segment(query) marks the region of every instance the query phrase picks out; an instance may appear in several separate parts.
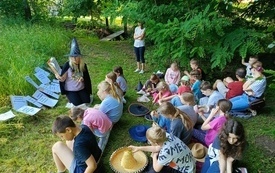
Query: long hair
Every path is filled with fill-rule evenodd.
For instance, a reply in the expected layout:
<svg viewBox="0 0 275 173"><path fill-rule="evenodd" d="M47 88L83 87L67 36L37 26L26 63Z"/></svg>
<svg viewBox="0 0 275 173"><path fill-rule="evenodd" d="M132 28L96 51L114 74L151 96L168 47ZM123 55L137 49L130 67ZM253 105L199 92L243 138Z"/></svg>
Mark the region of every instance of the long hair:
<svg viewBox="0 0 275 173"><path fill-rule="evenodd" d="M160 111L163 115L167 117L167 115L172 115L172 118L179 118L181 119L184 126L185 126L187 130L189 130L193 128L193 123L189 116L185 113L176 108L169 102L166 102L162 103L158 109L158 111Z"/></svg>
<svg viewBox="0 0 275 173"><path fill-rule="evenodd" d="M217 103L217 104L219 107L219 108L224 114L226 118L230 118L229 110L230 111L232 107L232 102L226 99L220 99Z"/></svg>
<svg viewBox="0 0 275 173"><path fill-rule="evenodd" d="M81 59L83 58L80 58L79 63L80 64L75 65L77 64L72 63L71 58L75 58L73 57L69 57L69 64L73 72L82 72L82 73L86 70L85 67L85 62Z"/></svg>
<svg viewBox="0 0 275 173"><path fill-rule="evenodd" d="M225 156L225 157L229 157L229 156L235 159L240 159L245 148L246 142L245 133L243 125L239 122L235 120L231 119L224 124L224 125L219 135L221 151ZM228 142L229 133L231 133L237 136L238 138L237 142L234 144L233 145Z"/></svg>
<svg viewBox="0 0 275 173"><path fill-rule="evenodd" d="M116 81L117 77L115 73L113 72L108 73L106 76L109 80L107 81L110 83L112 90L116 91L119 96L121 97L123 96L123 92L119 85Z"/></svg>
<svg viewBox="0 0 275 173"><path fill-rule="evenodd" d="M103 81L99 83L97 89L98 87L98 90L104 91L111 95L113 97L119 101L117 102L121 102L121 98L117 93L115 89L116 88L112 88L110 83L106 81Z"/></svg>

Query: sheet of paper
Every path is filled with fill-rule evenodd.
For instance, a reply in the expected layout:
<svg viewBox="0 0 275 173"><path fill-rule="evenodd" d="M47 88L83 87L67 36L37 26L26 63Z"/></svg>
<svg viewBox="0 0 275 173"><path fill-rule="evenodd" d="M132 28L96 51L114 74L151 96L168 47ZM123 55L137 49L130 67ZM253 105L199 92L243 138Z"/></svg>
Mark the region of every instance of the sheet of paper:
<svg viewBox="0 0 275 173"><path fill-rule="evenodd" d="M18 110L20 108L24 106L27 106L27 101L25 100L25 96L18 96L12 95L10 96L12 107L14 110Z"/></svg>
<svg viewBox="0 0 275 173"><path fill-rule="evenodd" d="M35 70L36 73L43 73L47 76L51 75L50 74L50 73L39 67L36 67Z"/></svg>
<svg viewBox="0 0 275 173"><path fill-rule="evenodd" d="M59 85L59 80L55 79L52 79L52 83L58 83Z"/></svg>
<svg viewBox="0 0 275 173"><path fill-rule="evenodd" d="M43 88L44 88L51 91L55 93L60 93L61 91L60 92L60 88L59 84L51 82L50 84L42 84L38 87Z"/></svg>
<svg viewBox="0 0 275 173"><path fill-rule="evenodd" d="M39 87L38 90L42 92L48 96L50 96L56 99L60 98L59 97L59 95L45 88Z"/></svg>
<svg viewBox="0 0 275 173"><path fill-rule="evenodd" d="M27 96L25 97L26 101L27 101L31 103L37 107L40 108L44 105L41 104L35 99L30 96Z"/></svg>
<svg viewBox="0 0 275 173"><path fill-rule="evenodd" d="M25 80L35 87L37 89L39 86L30 78L32 77L27 76L26 75Z"/></svg>
<svg viewBox="0 0 275 173"><path fill-rule="evenodd" d="M0 115L0 121L4 121L12 118L15 117L15 116L11 110L5 113L1 114Z"/></svg>
<svg viewBox="0 0 275 173"><path fill-rule="evenodd" d="M45 74L41 72L38 72L34 74L41 83L46 84L50 83L51 81Z"/></svg>
<svg viewBox="0 0 275 173"><path fill-rule="evenodd" d="M23 113L23 114L32 115L30 116L34 115L41 110L41 109L29 106L24 106L22 107L16 111Z"/></svg>
<svg viewBox="0 0 275 173"><path fill-rule="evenodd" d="M53 107L57 104L58 100L50 98L40 91L38 90L31 96L34 97L36 99L37 99L38 102L49 107Z"/></svg>

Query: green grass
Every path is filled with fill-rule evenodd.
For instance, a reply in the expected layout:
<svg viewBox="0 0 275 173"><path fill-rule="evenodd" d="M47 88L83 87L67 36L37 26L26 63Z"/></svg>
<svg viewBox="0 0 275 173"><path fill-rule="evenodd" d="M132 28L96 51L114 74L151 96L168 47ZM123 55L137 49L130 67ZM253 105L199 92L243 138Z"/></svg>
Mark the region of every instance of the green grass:
<svg viewBox="0 0 275 173"><path fill-rule="evenodd" d="M59 139L51 133L51 126L55 117L62 114L67 114L68 110L65 106L67 100L62 95L56 107L40 111L36 116L28 116L16 113L16 117L8 121L0 123L0 172L23 172L34 173L39 172L43 173L56 172L56 168L52 159L51 150L51 146ZM84 32L77 32L72 35L77 36L81 51L86 55L84 58L87 63L93 86L93 93L97 92L97 84L104 79L106 74L111 71L114 66L121 65L123 69L128 82L127 103L124 108L124 112L120 121L114 126L102 159L101 164L106 173L112 172L109 166L109 158L113 151L122 146L135 145L142 145L131 140L128 134L128 130L132 125L139 124L151 124L143 118L134 117L128 113L127 109L129 104L136 101L137 96L134 89L139 80L144 81L149 77L150 73L157 70L153 66L147 67L147 71L144 75L140 75L133 72L136 67L135 59L133 53L132 41L108 42L100 42L97 38L91 37ZM272 173L275 168L275 160L272 156L256 144L255 140L257 136L265 135L275 139L274 121L275 119L274 115L275 111L272 106L274 102L273 94L270 90L267 95L267 105L262 112L256 117L247 120L241 119L246 129L249 145L241 164L246 166L250 173L254 173L258 172L265 173ZM35 27L33 28L22 28L22 31L17 31L19 28L14 28L10 33L6 31L7 34L15 35L13 32L20 32L23 39L11 39L20 36L5 36L10 38L9 43L19 49L27 49L20 43L31 38L35 43L37 52L32 49L28 56L18 51L13 54L10 58L10 63L14 64L18 61L19 57L23 57L29 62L33 57L37 58L30 66L27 62L24 66L29 67L24 70L24 74L32 74L35 66L39 66L43 65L49 56L56 56L61 65L68 59L62 55L69 53L68 38L72 33L65 33L58 42L63 46L57 47L53 46L49 48L48 42L50 37L47 33L41 34L47 30L54 31L59 34L59 30L48 27ZM34 88L28 84L21 84L15 86L14 94L22 94L20 90L26 90L34 92ZM14 82L20 79L19 74L23 72L12 72L19 66L15 65L15 67L10 69L15 79L10 80ZM0 110L4 112L11 109L8 102ZM93 104L101 103L94 93L94 100ZM13 49L10 46L7 51L1 51L6 55ZM27 41L26 44L33 48L35 46ZM21 32L24 30L29 30L30 35L26 32ZM1 34L0 41L4 41ZM11 87L12 83L8 83L8 87ZM1 68L1 73L6 72ZM43 38L48 41L43 42ZM42 40L40 44L37 40ZM20 63L19 68L23 67ZM151 105L147 105L151 108Z"/></svg>

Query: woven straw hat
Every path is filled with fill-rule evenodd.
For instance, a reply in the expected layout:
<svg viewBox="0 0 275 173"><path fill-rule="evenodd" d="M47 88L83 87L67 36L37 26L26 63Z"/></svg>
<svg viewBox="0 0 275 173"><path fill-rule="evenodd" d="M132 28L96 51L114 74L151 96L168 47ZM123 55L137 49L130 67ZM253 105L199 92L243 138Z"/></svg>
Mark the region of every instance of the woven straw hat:
<svg viewBox="0 0 275 173"><path fill-rule="evenodd" d="M132 152L129 148L125 147L122 147L113 152L111 156L109 161L111 169L115 172L118 173L139 173L143 171L147 165L148 163L148 159L144 152L143 151L139 151L132 153Z"/></svg>
<svg viewBox="0 0 275 173"><path fill-rule="evenodd" d="M193 144L189 144L189 149L190 147L193 156L196 160L200 162L204 162L205 160L205 158L207 154L208 149L203 145L200 143L191 143Z"/></svg>

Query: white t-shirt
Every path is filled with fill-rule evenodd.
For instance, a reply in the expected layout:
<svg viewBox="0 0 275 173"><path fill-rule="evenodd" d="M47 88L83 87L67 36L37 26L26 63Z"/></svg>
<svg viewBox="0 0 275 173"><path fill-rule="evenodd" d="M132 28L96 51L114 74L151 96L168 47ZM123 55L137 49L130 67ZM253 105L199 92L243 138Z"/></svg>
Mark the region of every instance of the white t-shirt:
<svg viewBox="0 0 275 173"><path fill-rule="evenodd" d="M158 163L161 165L168 166L183 173L195 173L196 168L195 165L195 160L190 150L180 139L175 136L174 136L167 133L166 132L167 140L163 145L159 153L158 159Z"/></svg>
<svg viewBox="0 0 275 173"><path fill-rule="evenodd" d="M134 43L134 47L144 47L145 45L144 37L142 40L138 39L135 39ZM145 34L145 28L141 29L140 26L137 26L135 29L135 33L133 33L137 36L139 36L143 34L144 32Z"/></svg>

